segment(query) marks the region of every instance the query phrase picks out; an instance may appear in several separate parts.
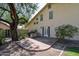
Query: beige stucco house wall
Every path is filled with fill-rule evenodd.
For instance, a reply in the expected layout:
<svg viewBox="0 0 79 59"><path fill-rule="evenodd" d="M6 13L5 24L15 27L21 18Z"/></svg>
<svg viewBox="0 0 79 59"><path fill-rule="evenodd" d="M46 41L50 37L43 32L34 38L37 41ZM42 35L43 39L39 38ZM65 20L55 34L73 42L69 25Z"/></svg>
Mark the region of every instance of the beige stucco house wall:
<svg viewBox="0 0 79 59"><path fill-rule="evenodd" d="M26 28L30 31L33 30L37 30L41 35L42 33L41 27L44 27L45 31L45 34L43 35L47 36L47 29L49 25L50 29L50 37L55 37L55 27L57 27L64 24L71 24L71 25L79 27L79 4L75 3L69 3L71 4L65 3L54 3L56 4L51 4L51 8L49 10L48 8L48 4L40 11L34 16L36 17L33 17L29 23L28 23ZM53 19L49 19L49 11L53 11ZM40 15L43 14L43 21L40 21ZM73 38L74 39L79 39L79 35L78 35ZM34 24L34 22L38 22L38 24ZM35 19L38 18L38 20Z"/></svg>
<svg viewBox="0 0 79 59"><path fill-rule="evenodd" d="M9 25L3 22L0 22L0 29L7 30L9 29Z"/></svg>

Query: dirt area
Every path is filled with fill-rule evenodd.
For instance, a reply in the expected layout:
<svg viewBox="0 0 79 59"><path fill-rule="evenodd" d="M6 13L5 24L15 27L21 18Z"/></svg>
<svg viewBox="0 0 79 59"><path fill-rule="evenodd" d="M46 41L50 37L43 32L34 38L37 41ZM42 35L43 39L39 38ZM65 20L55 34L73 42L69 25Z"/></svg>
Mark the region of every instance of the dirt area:
<svg viewBox="0 0 79 59"><path fill-rule="evenodd" d="M4 45L0 47L0 55L3 56L58 56L61 52L64 46L63 44L59 43L57 43L52 47L48 50L40 52L33 52L27 51L21 48L14 42L10 42L10 43ZM30 38L26 38L26 39L18 41L18 43L22 44L23 47L30 49L35 49L39 50L40 49L44 49L50 47L50 45L56 41L56 39L52 39L42 38L36 38L32 39Z"/></svg>

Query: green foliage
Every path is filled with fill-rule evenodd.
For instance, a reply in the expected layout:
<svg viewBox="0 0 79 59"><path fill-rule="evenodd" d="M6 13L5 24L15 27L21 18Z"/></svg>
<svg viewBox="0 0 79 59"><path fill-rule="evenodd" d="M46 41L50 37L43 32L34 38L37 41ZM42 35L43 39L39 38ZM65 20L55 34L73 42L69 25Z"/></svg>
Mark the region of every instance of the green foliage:
<svg viewBox="0 0 79 59"><path fill-rule="evenodd" d="M27 17L28 18L32 17L31 16L35 11L38 7L37 8L38 4L36 3L18 3L17 5L16 3L16 8L19 13L20 11L20 15L21 13L22 15Z"/></svg>
<svg viewBox="0 0 79 59"><path fill-rule="evenodd" d="M65 39L66 37L69 38L73 38L74 35L78 33L78 28L74 26L67 24L69 25L62 25L56 28L55 29L57 39L58 37L61 41L61 39Z"/></svg>
<svg viewBox="0 0 79 59"><path fill-rule="evenodd" d="M16 9L17 15L18 16L18 21L20 18L19 25L21 23L21 24L24 24L27 21L27 19L29 19L32 16L32 14L34 14L34 13L37 10L38 7L37 7L38 5L37 3L14 3L14 5ZM3 19L11 23L12 22L12 18L11 18L12 17L10 11L9 5L7 3L0 3L0 16ZM4 14L2 15L2 13ZM5 12L4 11L5 11ZM4 13L3 12L4 12ZM1 15L2 15L2 16ZM21 19L20 19L21 18Z"/></svg>
<svg viewBox="0 0 79 59"><path fill-rule="evenodd" d="M12 22L10 15L11 14L5 11L5 14L3 14L2 19L9 21L7 22Z"/></svg>
<svg viewBox="0 0 79 59"><path fill-rule="evenodd" d="M23 29L20 29L18 32L19 39L25 39L26 36L27 38L27 31Z"/></svg>
<svg viewBox="0 0 79 59"><path fill-rule="evenodd" d="M22 25L28 22L28 21L29 20L24 17L20 17L19 22L20 25Z"/></svg>
<svg viewBox="0 0 79 59"><path fill-rule="evenodd" d="M0 30L0 44L1 46L4 42L5 36L5 33L4 35L5 31L1 29Z"/></svg>

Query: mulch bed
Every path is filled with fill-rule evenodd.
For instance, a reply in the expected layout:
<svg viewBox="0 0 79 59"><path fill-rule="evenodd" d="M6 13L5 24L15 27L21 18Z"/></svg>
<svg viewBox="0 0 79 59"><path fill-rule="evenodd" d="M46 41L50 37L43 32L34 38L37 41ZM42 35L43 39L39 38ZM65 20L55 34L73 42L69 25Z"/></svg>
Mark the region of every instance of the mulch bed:
<svg viewBox="0 0 79 59"><path fill-rule="evenodd" d="M64 56L65 56L65 52L69 51L68 50L68 48L79 48L79 40L64 40L64 43L62 43L66 45L66 47L63 54L61 55Z"/></svg>

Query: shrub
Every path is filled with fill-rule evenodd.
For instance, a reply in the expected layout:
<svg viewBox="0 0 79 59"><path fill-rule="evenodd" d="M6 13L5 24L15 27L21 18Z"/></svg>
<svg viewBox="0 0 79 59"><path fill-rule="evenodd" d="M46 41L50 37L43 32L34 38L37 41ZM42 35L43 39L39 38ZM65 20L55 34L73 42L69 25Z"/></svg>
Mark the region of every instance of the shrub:
<svg viewBox="0 0 79 59"><path fill-rule="evenodd" d="M0 44L1 46L4 42L5 36L5 31L1 29L0 30Z"/></svg>
<svg viewBox="0 0 79 59"><path fill-rule="evenodd" d="M29 32L28 31L28 36L31 37L35 37L39 36L39 34L37 30L33 30Z"/></svg>
<svg viewBox="0 0 79 59"><path fill-rule="evenodd" d="M18 32L19 39L25 39L26 36L27 38L27 31L23 29L20 29Z"/></svg>
<svg viewBox="0 0 79 59"><path fill-rule="evenodd" d="M73 38L74 35L78 33L78 28L74 26L67 24L69 25L62 25L58 27L55 28L56 36L58 38L61 40L65 39L66 37L71 38Z"/></svg>

